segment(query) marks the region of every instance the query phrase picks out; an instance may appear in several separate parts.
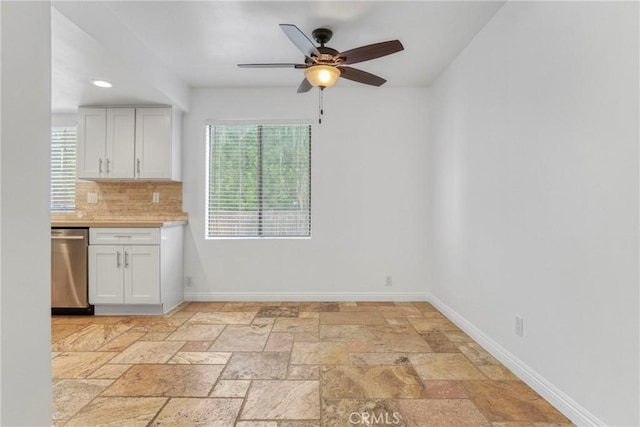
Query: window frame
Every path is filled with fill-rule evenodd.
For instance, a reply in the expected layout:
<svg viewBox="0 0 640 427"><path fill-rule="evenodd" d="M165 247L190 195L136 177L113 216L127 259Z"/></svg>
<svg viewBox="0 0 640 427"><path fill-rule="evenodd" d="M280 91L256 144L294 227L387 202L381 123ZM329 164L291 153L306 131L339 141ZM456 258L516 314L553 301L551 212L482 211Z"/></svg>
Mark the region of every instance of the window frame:
<svg viewBox="0 0 640 427"><path fill-rule="evenodd" d="M312 119L288 119L286 120L205 120L204 123L205 154L204 158L205 176L204 234L205 240L306 240L311 239L312 235L312 137L315 130L315 126ZM229 235L221 236L209 236L210 220L209 209L210 203L209 199L211 182L210 171L210 138L208 136L208 129L217 126L286 126L288 125L303 125L309 127L309 174L308 178L309 184L309 195L308 210L309 226L308 235L303 236L287 235L260 235L238 236ZM260 169L263 161L262 154L262 144L260 144L258 157ZM259 210L259 215L262 216L262 200L258 196Z"/></svg>
<svg viewBox="0 0 640 427"><path fill-rule="evenodd" d="M76 190L75 186L77 181L77 122L75 121L53 118L52 121L50 135L50 164L49 168L50 186L50 199L49 208L51 212L57 212L61 213L66 212L74 212L76 209ZM54 206L54 196L53 159L53 144L54 132L65 131L69 130L74 132L75 136L73 143L71 144L75 146L74 172L72 205Z"/></svg>

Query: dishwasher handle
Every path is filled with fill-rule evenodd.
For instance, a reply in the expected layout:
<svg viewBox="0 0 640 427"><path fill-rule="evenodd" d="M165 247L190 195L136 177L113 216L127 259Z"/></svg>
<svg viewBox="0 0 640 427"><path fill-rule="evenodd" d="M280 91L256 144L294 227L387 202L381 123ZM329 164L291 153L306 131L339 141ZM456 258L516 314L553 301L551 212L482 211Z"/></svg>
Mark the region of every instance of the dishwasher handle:
<svg viewBox="0 0 640 427"><path fill-rule="evenodd" d="M81 236L73 236L55 235L51 235L51 239L54 240L85 240L86 238L87 237Z"/></svg>

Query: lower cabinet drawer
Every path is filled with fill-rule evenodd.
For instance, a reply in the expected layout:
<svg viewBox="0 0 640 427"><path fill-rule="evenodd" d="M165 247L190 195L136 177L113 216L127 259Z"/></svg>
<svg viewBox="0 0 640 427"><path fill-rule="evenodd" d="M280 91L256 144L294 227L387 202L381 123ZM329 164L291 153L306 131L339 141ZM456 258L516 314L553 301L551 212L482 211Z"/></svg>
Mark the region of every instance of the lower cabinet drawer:
<svg viewBox="0 0 640 427"><path fill-rule="evenodd" d="M90 245L139 245L155 245L160 244L160 228L90 228L89 241Z"/></svg>

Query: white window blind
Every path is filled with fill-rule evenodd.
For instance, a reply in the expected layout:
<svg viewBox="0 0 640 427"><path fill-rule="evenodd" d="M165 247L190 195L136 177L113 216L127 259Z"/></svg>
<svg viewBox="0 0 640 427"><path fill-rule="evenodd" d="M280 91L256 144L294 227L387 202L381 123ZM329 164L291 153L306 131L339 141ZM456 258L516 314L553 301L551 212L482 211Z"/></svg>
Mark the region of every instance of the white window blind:
<svg viewBox="0 0 640 427"><path fill-rule="evenodd" d="M76 127L53 127L51 134L51 211L73 211L75 207L76 160Z"/></svg>
<svg viewBox="0 0 640 427"><path fill-rule="evenodd" d="M207 125L208 157L206 232L208 237L310 237L311 228L311 125Z"/></svg>

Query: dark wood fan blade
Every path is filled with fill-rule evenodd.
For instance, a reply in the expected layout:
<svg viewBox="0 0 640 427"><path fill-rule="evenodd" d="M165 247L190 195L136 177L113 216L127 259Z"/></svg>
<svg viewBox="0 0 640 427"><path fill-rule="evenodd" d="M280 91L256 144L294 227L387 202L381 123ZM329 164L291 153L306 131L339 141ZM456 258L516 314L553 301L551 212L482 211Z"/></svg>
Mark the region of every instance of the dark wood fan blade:
<svg viewBox="0 0 640 427"><path fill-rule="evenodd" d="M297 89L297 93L303 93L307 92L313 87L305 77Z"/></svg>
<svg viewBox="0 0 640 427"><path fill-rule="evenodd" d="M340 63L346 65L366 61L388 55L404 50L402 43L398 40L392 40L373 44L356 48L340 53L337 57L340 61Z"/></svg>
<svg viewBox="0 0 640 427"><path fill-rule="evenodd" d="M340 77L357 82L375 86L380 86L386 82L386 80L380 77L370 73L357 69L350 67L337 67L340 69L341 73Z"/></svg>
<svg viewBox="0 0 640 427"><path fill-rule="evenodd" d="M312 41L299 29L295 25L289 24L280 24L280 27L285 34L303 54L307 57L315 56L319 58L320 53Z"/></svg>
<svg viewBox="0 0 640 427"><path fill-rule="evenodd" d="M306 64L286 63L259 63L257 64L238 64L238 67L243 68L293 68L300 69L307 68Z"/></svg>

